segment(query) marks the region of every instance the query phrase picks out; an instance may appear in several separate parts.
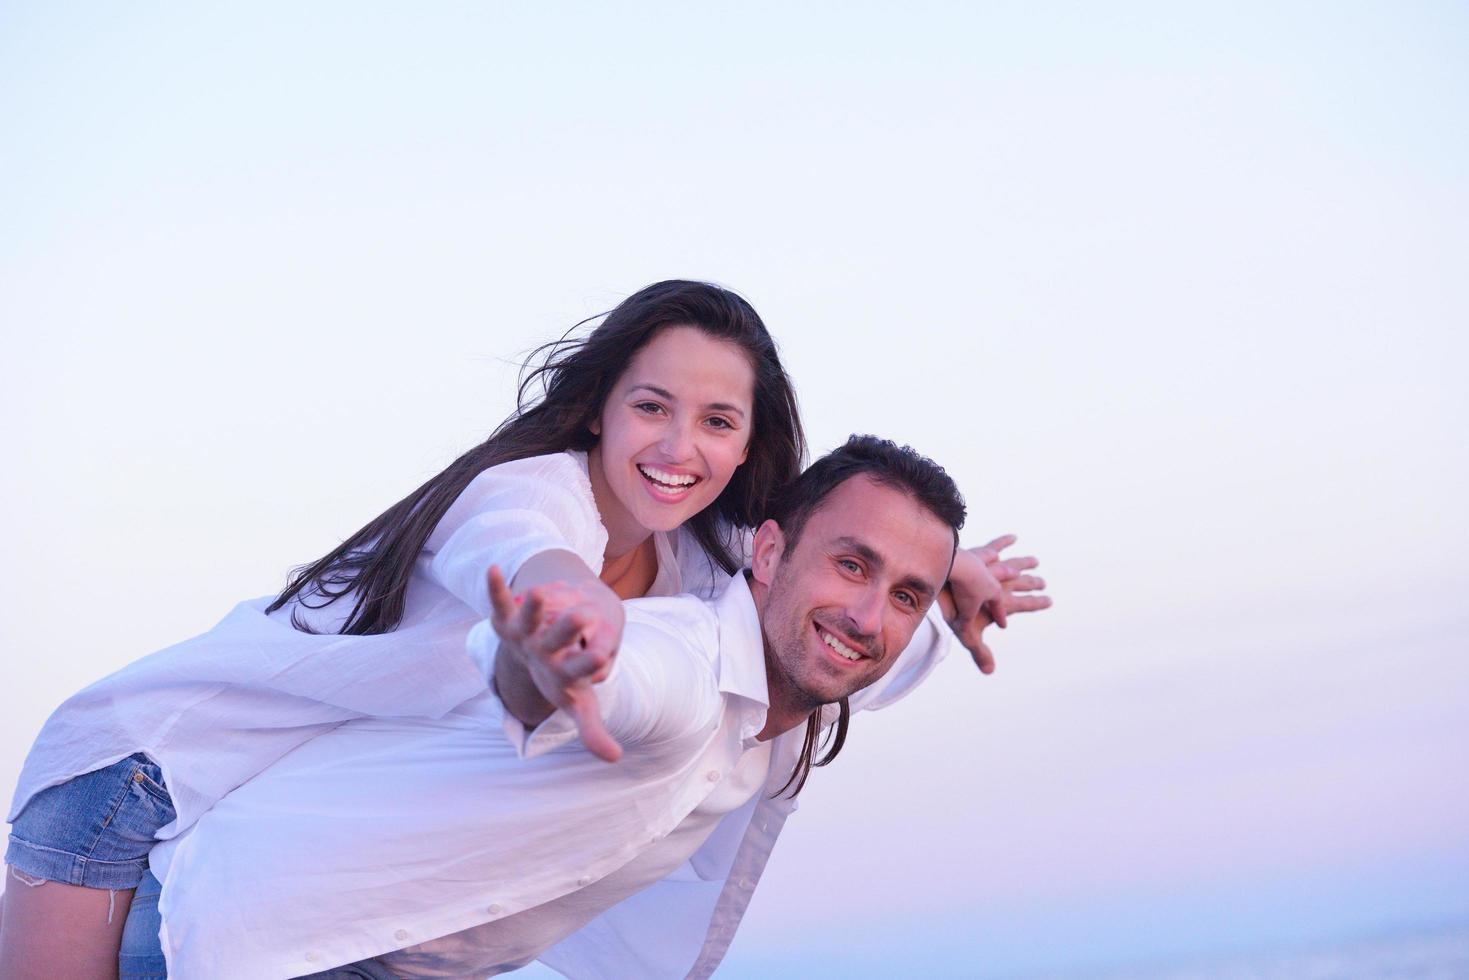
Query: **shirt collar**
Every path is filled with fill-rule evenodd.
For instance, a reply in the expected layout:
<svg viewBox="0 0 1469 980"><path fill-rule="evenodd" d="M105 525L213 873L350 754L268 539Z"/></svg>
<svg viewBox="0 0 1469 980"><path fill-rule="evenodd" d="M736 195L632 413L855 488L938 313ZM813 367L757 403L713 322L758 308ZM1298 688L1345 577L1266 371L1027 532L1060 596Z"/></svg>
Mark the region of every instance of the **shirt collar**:
<svg viewBox="0 0 1469 980"><path fill-rule="evenodd" d="M720 596L712 605L719 624L719 690L723 693L735 694L769 708L763 633L758 612L743 570L733 575Z"/></svg>

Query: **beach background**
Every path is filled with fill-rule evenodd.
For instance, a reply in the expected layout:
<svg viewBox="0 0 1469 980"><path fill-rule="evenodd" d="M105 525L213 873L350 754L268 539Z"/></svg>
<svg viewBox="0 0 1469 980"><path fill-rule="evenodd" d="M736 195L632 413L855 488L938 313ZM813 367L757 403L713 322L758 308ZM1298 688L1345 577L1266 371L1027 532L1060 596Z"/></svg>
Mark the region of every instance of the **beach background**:
<svg viewBox="0 0 1469 980"><path fill-rule="evenodd" d="M713 278L750 298L780 341L817 453L862 430L908 442L948 466L970 501L969 544L1012 530L1041 562L1057 605L992 638L1000 670L982 678L961 652L894 710L859 718L842 759L814 776L774 856L721 975L815 977L1469 976L1469 453L1469 276L1469 10L1457 3L1001 4L480 5L254 4L242 9L19 2L0 5L0 450L4 679L0 783L12 787L29 742L53 706L91 680L214 623L239 599L278 590L289 567L318 556L488 432L509 411L519 357L650 281Z"/></svg>

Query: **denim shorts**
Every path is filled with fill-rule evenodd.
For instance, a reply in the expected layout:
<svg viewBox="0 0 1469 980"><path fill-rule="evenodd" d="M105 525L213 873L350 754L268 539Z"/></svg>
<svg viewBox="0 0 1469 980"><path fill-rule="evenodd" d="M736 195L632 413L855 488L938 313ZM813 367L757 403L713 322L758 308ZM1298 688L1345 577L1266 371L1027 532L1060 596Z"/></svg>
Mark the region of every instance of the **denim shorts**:
<svg viewBox="0 0 1469 980"><path fill-rule="evenodd" d="M84 774L62 784L45 789L31 798L13 824L5 857L6 863L24 878L46 880L99 889L134 889L143 877L158 830L176 817L160 768L141 752L107 767Z"/></svg>
<svg viewBox="0 0 1469 980"><path fill-rule="evenodd" d="M124 928L119 951L119 980L167 980L167 967L160 940L161 918L158 907L161 884L151 872L146 871L134 894Z"/></svg>

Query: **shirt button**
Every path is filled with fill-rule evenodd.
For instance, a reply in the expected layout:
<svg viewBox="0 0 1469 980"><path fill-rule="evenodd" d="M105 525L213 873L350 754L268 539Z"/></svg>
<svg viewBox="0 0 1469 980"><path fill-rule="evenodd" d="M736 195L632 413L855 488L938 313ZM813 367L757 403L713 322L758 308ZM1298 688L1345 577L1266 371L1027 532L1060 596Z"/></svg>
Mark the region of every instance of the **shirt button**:
<svg viewBox="0 0 1469 980"><path fill-rule="evenodd" d="M584 887L590 884L592 880L590 876L582 876L577 881L578 886Z"/></svg>
<svg viewBox="0 0 1469 980"><path fill-rule="evenodd" d="M320 954L315 951L308 951L305 955L305 959L309 962L315 962L319 960Z"/></svg>
<svg viewBox="0 0 1469 980"><path fill-rule="evenodd" d="M400 940L405 940L408 938L409 934L405 929L398 929L394 934L395 939Z"/></svg>
<svg viewBox="0 0 1469 980"><path fill-rule="evenodd" d="M711 782L717 782L722 777L718 770L710 770L707 774L707 779Z"/></svg>
<svg viewBox="0 0 1469 980"><path fill-rule="evenodd" d="M492 915L499 915L503 910L501 905L497 904L492 904L487 908L487 912Z"/></svg>

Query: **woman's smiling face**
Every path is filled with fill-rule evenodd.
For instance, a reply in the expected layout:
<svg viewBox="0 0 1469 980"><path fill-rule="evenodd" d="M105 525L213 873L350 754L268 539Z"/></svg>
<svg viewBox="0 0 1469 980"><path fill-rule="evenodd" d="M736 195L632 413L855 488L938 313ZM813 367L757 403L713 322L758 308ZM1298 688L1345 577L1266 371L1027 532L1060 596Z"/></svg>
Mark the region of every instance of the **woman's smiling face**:
<svg viewBox="0 0 1469 980"><path fill-rule="evenodd" d="M747 355L739 346L713 337L690 325L663 328L634 357L614 385L592 430L601 438L589 453L589 469L596 502L609 534L609 556L619 555L641 543L651 531L671 531L714 502L746 457L753 424L754 373Z"/></svg>

